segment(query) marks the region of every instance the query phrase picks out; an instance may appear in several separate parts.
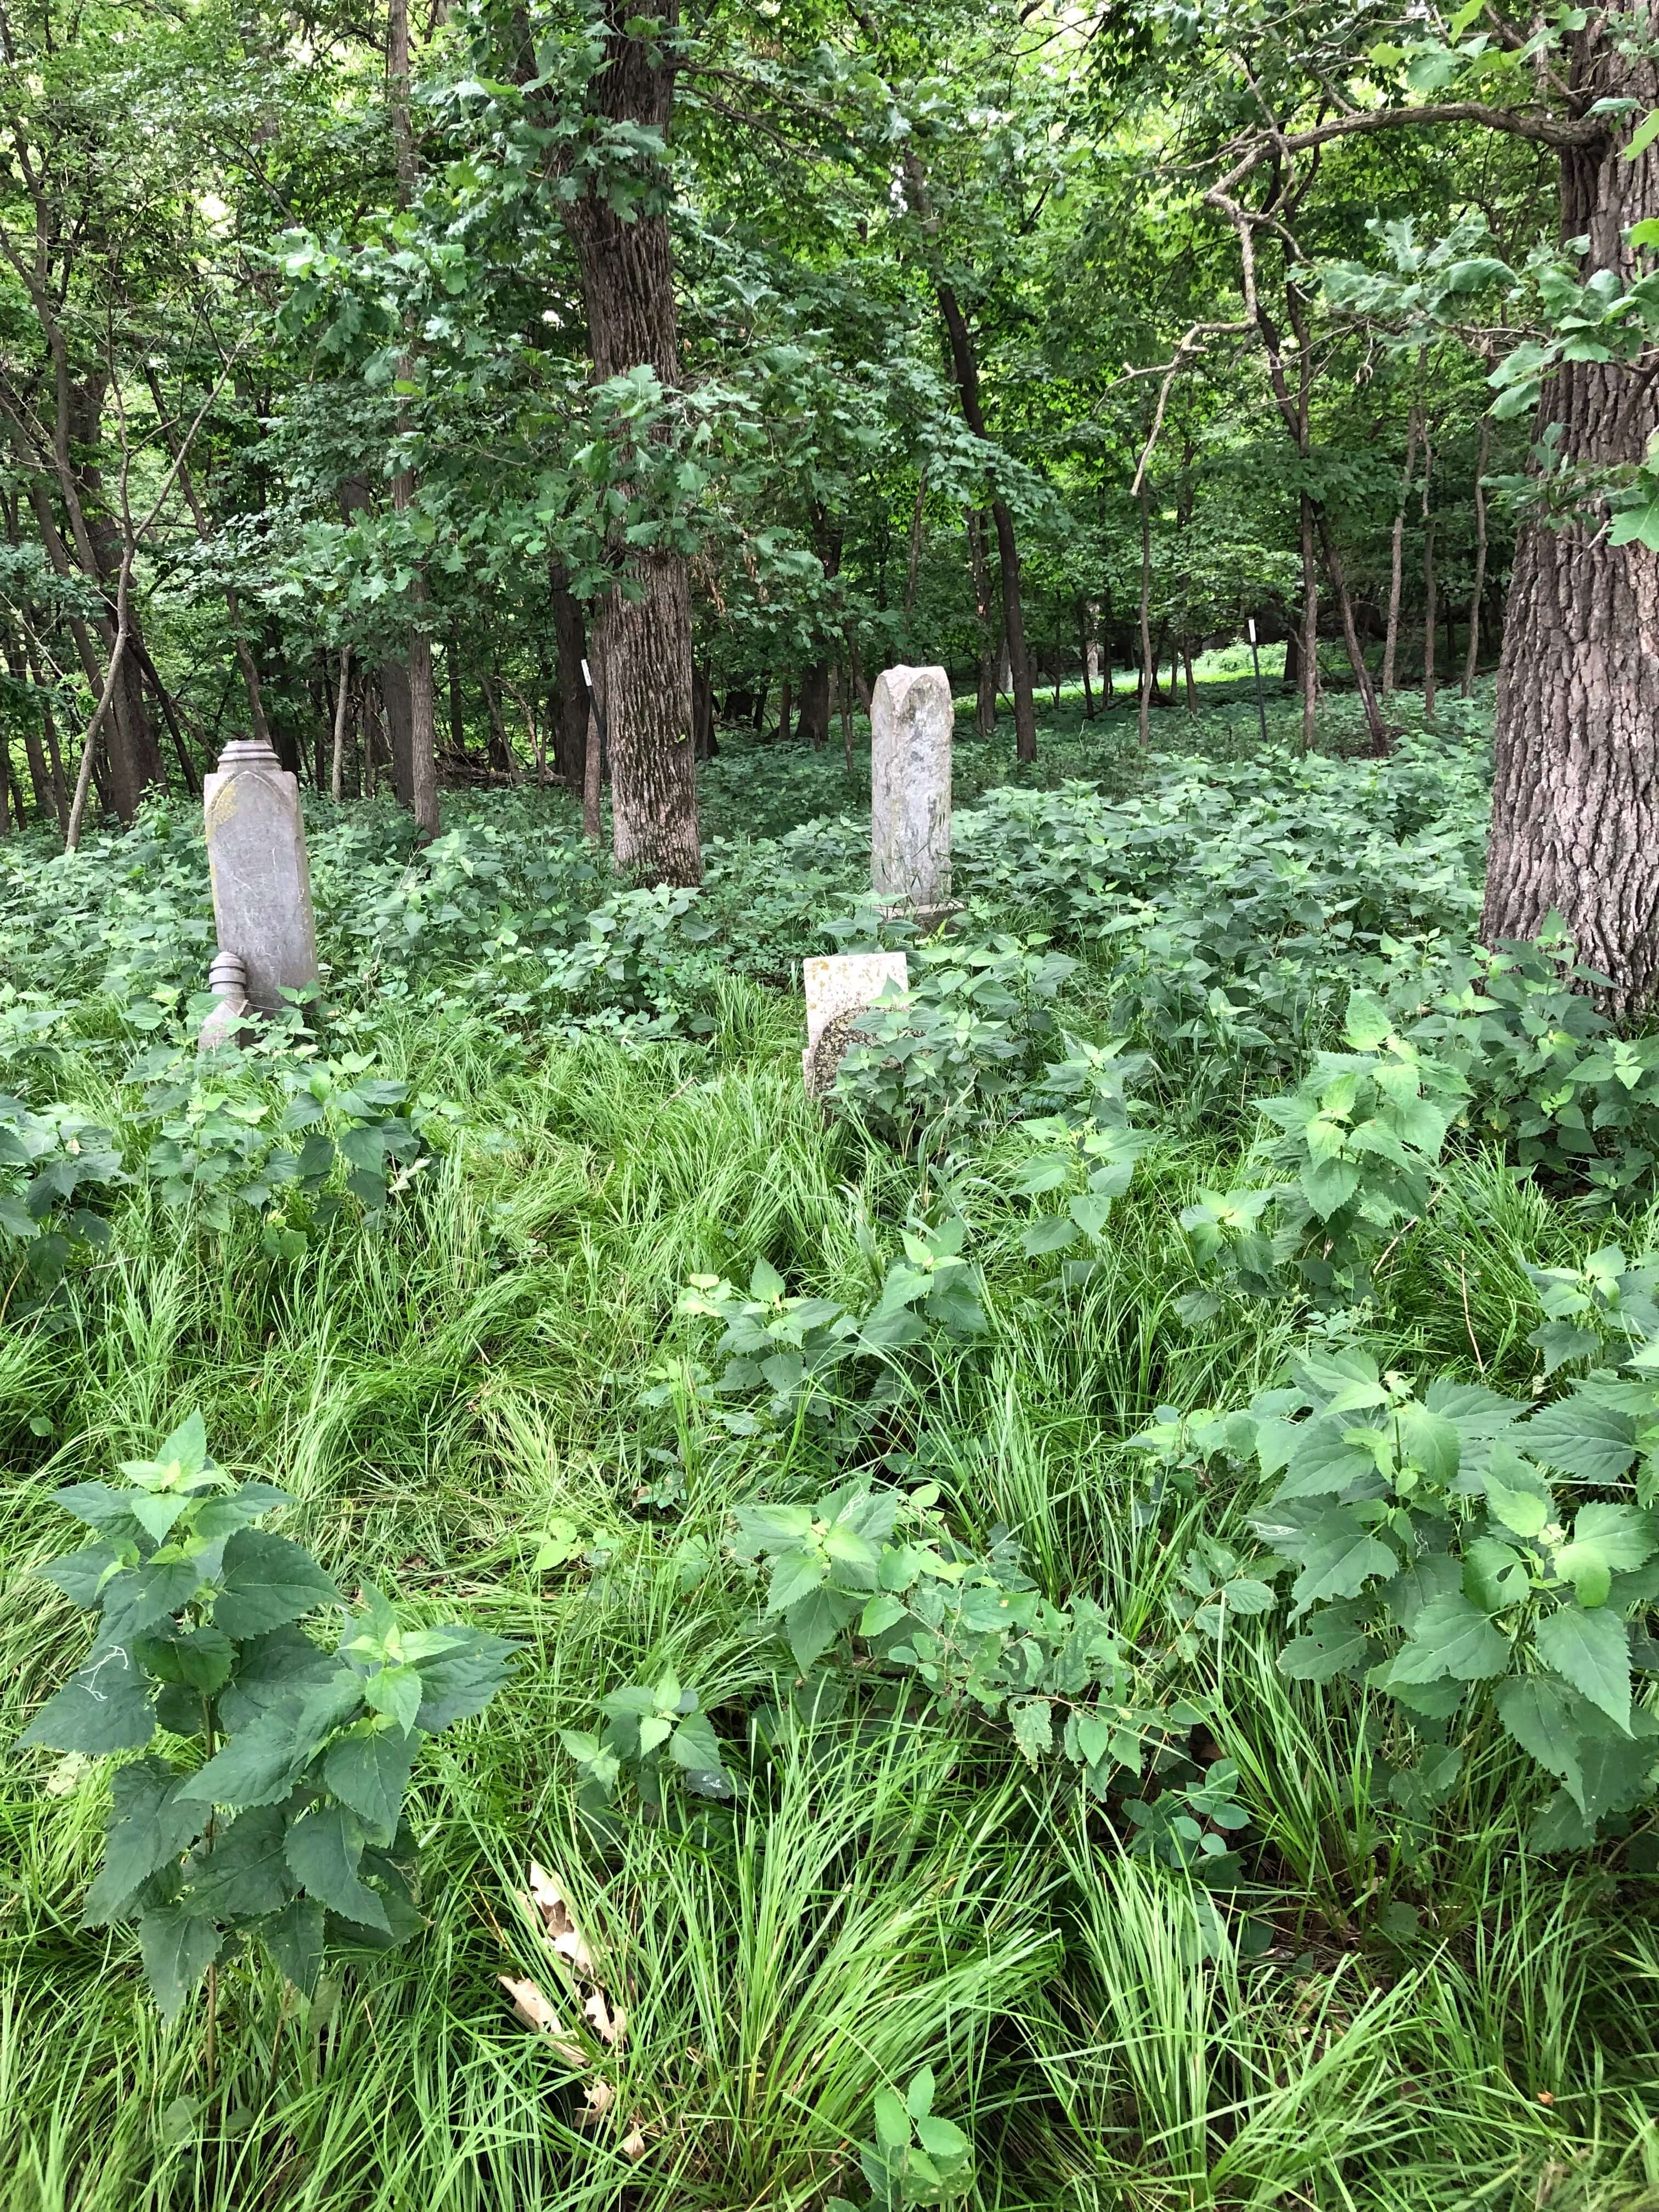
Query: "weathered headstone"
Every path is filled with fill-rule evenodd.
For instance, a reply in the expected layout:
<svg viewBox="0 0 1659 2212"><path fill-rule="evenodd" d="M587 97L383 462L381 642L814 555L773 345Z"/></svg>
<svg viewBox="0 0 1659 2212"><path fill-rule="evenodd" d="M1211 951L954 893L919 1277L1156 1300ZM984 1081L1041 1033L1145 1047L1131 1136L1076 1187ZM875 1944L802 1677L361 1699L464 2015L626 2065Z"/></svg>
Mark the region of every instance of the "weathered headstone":
<svg viewBox="0 0 1659 2212"><path fill-rule="evenodd" d="M209 862L218 944L221 952L238 956L244 965L247 1004L264 1012L281 1008L284 989L304 989L319 981L315 933L302 820L296 778L283 769L270 744L235 738L224 748L217 771L204 778L204 807Z"/></svg>
<svg viewBox="0 0 1659 2212"><path fill-rule="evenodd" d="M841 1060L856 1032L858 1016L866 1012L888 982L908 988L908 963L904 953L890 951L867 954L829 956L810 958L803 962L803 981L806 1004L808 1042L802 1059L805 1085L809 1097L822 1097L832 1087Z"/></svg>
<svg viewBox="0 0 1659 2212"><path fill-rule="evenodd" d="M951 904L951 754L953 709L949 681L944 668L898 666L884 671L876 682L872 700L872 878L873 891L890 908L925 921L942 914Z"/></svg>

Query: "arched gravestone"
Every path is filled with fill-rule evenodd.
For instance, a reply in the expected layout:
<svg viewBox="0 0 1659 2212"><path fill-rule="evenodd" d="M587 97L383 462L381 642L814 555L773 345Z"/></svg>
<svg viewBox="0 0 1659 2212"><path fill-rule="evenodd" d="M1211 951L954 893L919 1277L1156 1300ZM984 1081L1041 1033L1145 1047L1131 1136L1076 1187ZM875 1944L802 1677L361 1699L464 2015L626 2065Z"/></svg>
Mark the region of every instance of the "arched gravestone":
<svg viewBox="0 0 1659 2212"><path fill-rule="evenodd" d="M319 981L315 930L297 779L283 769L270 744L235 738L224 748L217 770L204 779L204 813L212 895L219 949L240 959L246 974L247 1002L254 1008L272 1012L283 1006L284 989L305 989Z"/></svg>

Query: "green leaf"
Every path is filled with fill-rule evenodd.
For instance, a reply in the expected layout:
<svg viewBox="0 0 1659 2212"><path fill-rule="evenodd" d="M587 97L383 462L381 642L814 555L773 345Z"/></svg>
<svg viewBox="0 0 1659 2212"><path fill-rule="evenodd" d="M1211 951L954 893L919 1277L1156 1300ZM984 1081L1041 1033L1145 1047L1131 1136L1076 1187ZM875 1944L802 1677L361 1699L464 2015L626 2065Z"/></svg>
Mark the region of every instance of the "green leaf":
<svg viewBox="0 0 1659 2212"><path fill-rule="evenodd" d="M860 1612L860 1599L824 1584L809 1593L789 1609L785 1617L785 1627L797 1668L804 1674L808 1673L841 1632Z"/></svg>
<svg viewBox="0 0 1659 2212"><path fill-rule="evenodd" d="M815 1548L785 1553L775 1560L769 1590L768 1605L770 1611L786 1611L825 1581L829 1572L829 1561L822 1551Z"/></svg>
<svg viewBox="0 0 1659 2212"><path fill-rule="evenodd" d="M1576 1723L1568 1694L1548 1678L1510 1679L1499 1683L1493 1693L1501 1723L1515 1741L1548 1771L1565 1782L1582 1811L1583 1808L1583 1781L1577 1753L1581 1730Z"/></svg>
<svg viewBox="0 0 1659 2212"><path fill-rule="evenodd" d="M321 1606L343 1601L334 1583L297 1544L258 1528L243 1528L227 1540L222 1569L223 1586L214 1604L214 1624L239 1642L260 1636L296 1620Z"/></svg>
<svg viewBox="0 0 1659 2212"><path fill-rule="evenodd" d="M1583 1504L1576 1515L1571 1533L1573 1543L1593 1542L1612 1571L1625 1572L1641 1568L1659 1547L1659 1533L1656 1532L1655 1515L1633 1505L1595 1502Z"/></svg>
<svg viewBox="0 0 1659 2212"><path fill-rule="evenodd" d="M1630 1729L1631 1678L1628 1632L1622 1620L1605 1607L1588 1611L1577 1605L1562 1605L1540 1620L1535 1632L1535 1647L1543 1662L1628 1734Z"/></svg>
<svg viewBox="0 0 1659 2212"><path fill-rule="evenodd" d="M1069 1211L1073 1218L1089 1238L1099 1240L1112 1212L1114 1200L1109 1195L1073 1196L1069 1202Z"/></svg>
<svg viewBox="0 0 1659 2212"><path fill-rule="evenodd" d="M911 2121L905 2106L892 2092L884 2089L876 2092L873 2114L877 2141L885 2149L908 2148L911 2139Z"/></svg>
<svg viewBox="0 0 1659 2212"><path fill-rule="evenodd" d="M1634 1425L1632 1415L1577 1393L1537 1412L1516 1435L1524 1451L1559 1471L1592 1483L1611 1484L1624 1477L1635 1455Z"/></svg>
<svg viewBox="0 0 1659 2212"><path fill-rule="evenodd" d="M210 1696L228 1682L237 1655L231 1640L210 1623L188 1627L168 1620L164 1626L139 1635L134 1644L135 1655L148 1673L161 1681L182 1686L203 1696Z"/></svg>
<svg viewBox="0 0 1659 2212"><path fill-rule="evenodd" d="M441 1654L416 1661L425 1689L416 1723L423 1732L435 1733L459 1720L481 1713L506 1680L507 1662L520 1647L512 1642L483 1631L466 1630L462 1639Z"/></svg>
<svg viewBox="0 0 1659 2212"><path fill-rule="evenodd" d="M362 1681L348 1670L340 1669L321 1687L295 1693L265 1709L181 1787L181 1797L240 1808L270 1805L287 1797L297 1777L330 1733L359 1708L362 1699Z"/></svg>
<svg viewBox="0 0 1659 2212"><path fill-rule="evenodd" d="M1035 1765L1051 1753L1053 1747L1053 1705L1047 1698L1028 1698L1011 1700L1006 1709L1018 1748L1030 1764Z"/></svg>
<svg viewBox="0 0 1659 2212"><path fill-rule="evenodd" d="M186 1494L173 1492L153 1494L134 1490L129 1499L129 1511L156 1544L163 1542L174 1524L191 1505L193 1500Z"/></svg>
<svg viewBox="0 0 1659 2212"><path fill-rule="evenodd" d="M94 1757L122 1750L143 1748L153 1737L156 1723L150 1685L127 1647L116 1642L98 1649L46 1705L18 1740L19 1747L38 1745Z"/></svg>
<svg viewBox="0 0 1659 2212"><path fill-rule="evenodd" d="M1650 112L1637 128L1623 149L1623 159L1632 161L1639 158L1659 134L1659 109Z"/></svg>
<svg viewBox="0 0 1659 2212"><path fill-rule="evenodd" d="M720 1743L708 1715L699 1711L683 1717L675 1727L669 1747L671 1759L690 1772L716 1773L724 1771Z"/></svg>
<svg viewBox="0 0 1659 2212"><path fill-rule="evenodd" d="M260 1916L281 1907L294 1887L283 1851L288 1816L282 1807L264 1807L245 1812L216 1834L211 1849L200 1855L188 1874L183 1899L185 1910L221 1920Z"/></svg>
<svg viewBox="0 0 1659 2212"><path fill-rule="evenodd" d="M1459 1471L1462 1449L1460 1433L1450 1419L1414 1401L1401 1407L1399 1415L1399 1438L1405 1458L1438 1483L1449 1485Z"/></svg>
<svg viewBox="0 0 1659 2212"><path fill-rule="evenodd" d="M345 1804L326 1804L289 1825L285 1834L285 1854L289 1869L307 1893L348 1921L391 1935L391 1924L380 1898L361 1881L358 1874L366 1839L357 1815Z"/></svg>
<svg viewBox="0 0 1659 2212"><path fill-rule="evenodd" d="M1313 1613L1304 1633L1288 1642L1279 1653L1279 1669L1291 1679L1325 1681L1341 1673L1351 1673L1362 1667L1369 1657L1372 1639L1363 1608L1351 1604L1335 1604Z"/></svg>
<svg viewBox="0 0 1659 2212"><path fill-rule="evenodd" d="M364 1701L374 1711L391 1717L406 1735L414 1728L420 1711L424 1686L422 1675L415 1666L406 1664L380 1668L367 1678L363 1685Z"/></svg>
<svg viewBox="0 0 1659 2212"><path fill-rule="evenodd" d="M1398 1555L1369 1530L1351 1509L1334 1508L1321 1515L1310 1531L1301 1571L1292 1588L1292 1600L1299 1611L1325 1599L1357 1596L1369 1580L1378 1576L1392 1576L1399 1567Z"/></svg>
<svg viewBox="0 0 1659 2212"><path fill-rule="evenodd" d="M324 1760L323 1777L327 1790L358 1814L371 1834L389 1838L395 1831L417 1747L416 1737L398 1728L380 1729L363 1722L331 1744Z"/></svg>
<svg viewBox="0 0 1659 2212"><path fill-rule="evenodd" d="M203 1808L177 1800L178 1778L163 1760L152 1757L127 1763L116 1770L112 1784L112 1814L106 1830L104 1863L82 1907L82 1924L93 1928L121 1917L146 1879L179 1857L198 1834L206 1817Z"/></svg>
<svg viewBox="0 0 1659 2212"><path fill-rule="evenodd" d="M1447 1675L1462 1681L1481 1680L1505 1673L1511 1657L1510 1644L1485 1613L1460 1592L1431 1600L1416 1617L1410 1639L1395 1657L1389 1670L1389 1683L1427 1684Z"/></svg>
<svg viewBox="0 0 1659 2212"><path fill-rule="evenodd" d="M146 1979L160 2010L167 2021L174 2020L219 1952L222 1938L212 1921L170 1906L149 1910L140 1920L138 1934Z"/></svg>
<svg viewBox="0 0 1659 2212"><path fill-rule="evenodd" d="M906 2094L906 2108L912 2120L917 2121L927 2118L931 2112L936 2087L934 2074L930 2067L923 2066L911 2080Z"/></svg>
<svg viewBox="0 0 1659 2212"><path fill-rule="evenodd" d="M279 1970L305 1996L314 1993L320 1973L324 1954L325 1908L319 1900L296 1895L283 1909L264 1921L258 1930Z"/></svg>
<svg viewBox="0 0 1659 2212"><path fill-rule="evenodd" d="M1067 1249L1076 1242L1079 1233L1079 1226L1068 1215L1044 1216L1026 1227L1022 1233L1022 1247L1027 1257L1047 1255Z"/></svg>
<svg viewBox="0 0 1659 2212"><path fill-rule="evenodd" d="M1532 1491L1510 1491L1489 1473L1486 1481L1486 1498L1492 1515L1505 1527L1525 1540L1536 1537L1547 1522L1551 1509L1548 1500Z"/></svg>

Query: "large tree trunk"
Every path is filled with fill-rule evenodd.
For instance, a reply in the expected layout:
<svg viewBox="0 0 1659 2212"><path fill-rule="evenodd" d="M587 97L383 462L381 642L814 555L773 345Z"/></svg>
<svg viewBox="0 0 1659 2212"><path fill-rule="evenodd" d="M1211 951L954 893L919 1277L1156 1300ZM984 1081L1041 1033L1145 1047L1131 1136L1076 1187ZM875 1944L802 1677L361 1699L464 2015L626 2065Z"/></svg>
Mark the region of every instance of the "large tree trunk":
<svg viewBox="0 0 1659 2212"><path fill-rule="evenodd" d="M684 555L665 548L626 549L617 543L611 554L634 594L614 586L599 604L593 628L594 655L610 756L614 857L620 871L647 882L692 884L702 879L692 730L692 643L688 570ZM681 380L672 251L665 208L666 179L657 176L650 197L619 208L593 188L569 204L566 216L580 261L594 376L601 382L644 365L653 368L664 391L672 392ZM678 0L665 0L658 17L639 19L626 0L605 0L605 60L590 88L590 103L605 121L666 132L673 106ZM644 159L636 156L632 173L641 175Z"/></svg>
<svg viewBox="0 0 1659 2212"><path fill-rule="evenodd" d="M1659 554L1639 544L1611 545L1603 514L1590 514L1558 529L1528 519L1520 531L1507 608L1498 680L1494 793L1483 934L1487 943L1534 937L1553 908L1573 933L1582 961L1611 979L1605 997L1613 1012L1633 1012L1651 1003L1659 979ZM1546 389L1539 425L1560 425L1559 459L1566 469L1638 461L1659 423L1659 386L1613 365L1579 361L1563 365ZM1583 274L1612 269L1627 283L1640 275L1640 258L1622 242L1629 226L1659 216L1659 144L1628 161L1614 139L1562 154L1562 237L1589 236ZM1599 97L1635 100L1634 120L1659 105L1659 67L1618 55L1591 31L1584 33L1574 87L1586 106Z"/></svg>

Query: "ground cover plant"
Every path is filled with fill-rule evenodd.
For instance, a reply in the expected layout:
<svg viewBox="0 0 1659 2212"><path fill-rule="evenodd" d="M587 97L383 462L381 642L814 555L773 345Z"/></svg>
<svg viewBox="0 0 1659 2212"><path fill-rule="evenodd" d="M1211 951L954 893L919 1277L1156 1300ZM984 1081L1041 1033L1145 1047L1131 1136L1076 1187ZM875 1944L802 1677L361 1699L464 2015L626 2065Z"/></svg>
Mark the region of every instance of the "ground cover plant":
<svg viewBox="0 0 1659 2212"><path fill-rule="evenodd" d="M734 744L702 775L712 862L702 890L632 889L597 864L558 793L451 794L446 835L422 848L390 805L312 810L323 988L236 1048L195 1058L209 911L199 831L178 805L66 856L21 839L0 850L0 1263L8 1899L0 1929L6 2202L21 2206L743 2205L1628 2207L1659 2200L1657 1714L1659 1310L1653 1048L1571 991L1571 947L1474 951L1487 748L1479 701L1368 760L1252 737L1223 695L1152 754L1057 717L1034 777L1000 747L963 744L957 921L931 944L867 907L867 830L831 760L742 835L745 794L778 770ZM798 961L885 938L908 944L913 981L848 1056L826 1111L802 1095Z"/></svg>

